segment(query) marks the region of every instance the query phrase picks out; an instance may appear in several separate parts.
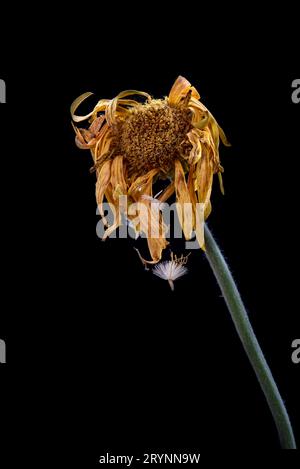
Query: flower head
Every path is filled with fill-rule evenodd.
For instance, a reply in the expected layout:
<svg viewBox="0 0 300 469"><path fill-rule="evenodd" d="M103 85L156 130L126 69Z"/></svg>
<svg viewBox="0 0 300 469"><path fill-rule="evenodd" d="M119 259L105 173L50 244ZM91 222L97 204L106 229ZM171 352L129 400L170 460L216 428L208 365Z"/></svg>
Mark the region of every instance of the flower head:
<svg viewBox="0 0 300 469"><path fill-rule="evenodd" d="M152 186L158 178L169 180L169 184L156 200L160 203L166 202L175 191L179 220L186 239L190 239L194 229L200 246L204 249L204 239L203 224L197 223L197 204L202 204L206 220L211 210L210 199L214 173L218 174L222 193L223 189L221 173L223 169L220 163L218 150L220 137L224 145L229 145L223 132L212 115L200 101L200 96L195 88L184 78L179 75L168 96L163 99L153 99L148 93L132 90L124 91L111 100L105 99L100 100L89 114L82 116L75 115L77 107L93 93L85 93L75 100L71 107L72 120L76 123L86 120L91 124L88 129L74 127L76 134L76 142L79 148L91 150L94 163L93 169L97 174L96 197L101 215L104 196L114 209L115 219L113 224L107 228L104 237L109 236L121 223L121 214L125 213L128 220L133 223L136 231L147 234L148 244L152 260L149 263L157 263L161 258L163 249L168 245L165 235L167 230L159 210L152 210ZM130 210L130 206L137 203L144 203L145 209L138 217ZM141 103L131 96L141 96L146 99L145 103ZM128 207L124 207L121 196L127 196ZM192 208L189 212L183 209L185 204L189 204ZM153 232L160 234L153 237Z"/></svg>

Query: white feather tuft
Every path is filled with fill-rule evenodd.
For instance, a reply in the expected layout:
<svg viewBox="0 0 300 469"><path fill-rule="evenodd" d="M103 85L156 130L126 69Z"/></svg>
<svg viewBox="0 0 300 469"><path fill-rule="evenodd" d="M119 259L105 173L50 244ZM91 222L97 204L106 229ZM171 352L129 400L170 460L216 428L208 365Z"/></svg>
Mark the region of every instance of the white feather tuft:
<svg viewBox="0 0 300 469"><path fill-rule="evenodd" d="M168 281L170 286L173 291L174 289L174 281L179 278L186 274L188 270L185 266L173 260L169 261L165 261L158 264L153 268L152 272L159 277L163 279Z"/></svg>

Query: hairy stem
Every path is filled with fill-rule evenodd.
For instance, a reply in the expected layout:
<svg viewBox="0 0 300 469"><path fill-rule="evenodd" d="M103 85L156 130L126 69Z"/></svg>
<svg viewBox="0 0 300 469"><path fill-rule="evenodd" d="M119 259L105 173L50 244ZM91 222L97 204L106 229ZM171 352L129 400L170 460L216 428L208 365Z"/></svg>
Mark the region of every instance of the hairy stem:
<svg viewBox="0 0 300 469"><path fill-rule="evenodd" d="M243 346L255 372L272 414L277 428L281 445L283 449L296 449L296 445L290 420L277 386L252 328L245 308L233 278L225 260L210 231L205 225L205 234L206 256L217 280L239 336L242 342Z"/></svg>

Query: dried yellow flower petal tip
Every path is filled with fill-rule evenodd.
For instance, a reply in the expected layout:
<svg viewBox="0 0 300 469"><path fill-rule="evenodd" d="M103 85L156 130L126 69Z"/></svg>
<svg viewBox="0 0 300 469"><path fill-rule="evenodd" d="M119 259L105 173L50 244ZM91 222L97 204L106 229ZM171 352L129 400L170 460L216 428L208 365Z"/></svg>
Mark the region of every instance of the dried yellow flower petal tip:
<svg viewBox="0 0 300 469"><path fill-rule="evenodd" d="M194 230L200 246L204 249L204 238L203 225L196 224L197 212L197 204L203 204L205 219L211 211L210 199L214 173L218 174L221 191L224 192L221 174L223 170L219 157L219 139L226 145L229 145L224 133L212 115L200 101L200 96L196 89L184 78L179 75L168 96L163 99L154 99L147 93L134 90L123 91L113 99L101 99L90 113L84 116L79 116L75 114L79 105L92 94L88 92L77 98L71 106L72 119L76 123L88 120L90 125L88 129L78 128L73 124L76 135L76 145L82 149L90 149L94 163L92 170L97 174L96 195L100 213L103 214L102 205L105 197L114 209L115 219L113 225L108 227L104 237L108 236L121 224L121 216L125 209L120 200L120 196L127 196L128 210L125 215L129 221L133 220L138 229L147 234L148 244L152 260L147 262L156 263L161 259L163 250L168 244L165 238L166 230L160 212L151 210L152 186L155 178L170 179L170 184L157 198L157 202L165 202L175 191L179 218L185 238L189 240ZM143 202L146 206L137 223L136 216L130 213L130 204ZM151 227L156 226L159 236L149 236L149 217L151 221ZM189 215L183 216L183 204L192 204L192 210ZM141 96L147 100L142 104L131 96Z"/></svg>

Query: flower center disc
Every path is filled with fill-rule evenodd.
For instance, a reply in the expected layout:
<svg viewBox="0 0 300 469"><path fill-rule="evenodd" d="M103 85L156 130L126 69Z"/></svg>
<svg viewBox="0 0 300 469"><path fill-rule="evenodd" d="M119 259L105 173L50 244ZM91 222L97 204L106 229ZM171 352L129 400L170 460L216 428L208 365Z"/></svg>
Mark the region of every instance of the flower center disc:
<svg viewBox="0 0 300 469"><path fill-rule="evenodd" d="M129 175L142 175L153 169L159 168L163 173L168 174L174 165L174 160L179 157L182 157L191 150L191 146L186 136L189 131L192 127L191 122L191 113L189 109L182 107L172 107L168 105L166 101L158 100L152 100L150 103L142 104L131 109L127 118L123 121L119 121L116 125L114 131L115 140L117 148L117 153L122 154L124 157Z"/></svg>

